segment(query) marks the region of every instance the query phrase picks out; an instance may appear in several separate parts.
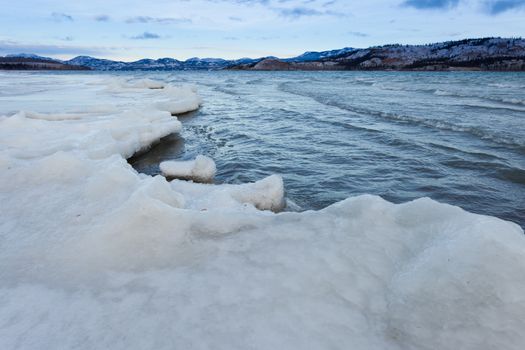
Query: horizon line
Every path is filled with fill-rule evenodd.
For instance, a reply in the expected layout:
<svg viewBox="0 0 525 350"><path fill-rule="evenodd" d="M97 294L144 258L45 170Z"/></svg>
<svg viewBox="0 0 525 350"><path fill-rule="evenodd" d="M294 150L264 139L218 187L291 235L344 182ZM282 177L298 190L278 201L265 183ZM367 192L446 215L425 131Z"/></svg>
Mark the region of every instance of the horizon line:
<svg viewBox="0 0 525 350"><path fill-rule="evenodd" d="M42 54L34 52L16 52L4 53L1 57L30 55L35 55L44 58L51 58L52 60L65 61L69 61L79 57L87 57L102 60L106 60L115 62L132 63L142 60L150 60L171 59L182 62L194 59L218 59L228 61L232 61L244 59L249 59L253 60L269 58L286 59L295 58L307 53L314 53L330 51L335 51L347 49L360 50L392 46L398 45L403 46L425 46L453 42L458 42L468 40L497 39L506 39L523 40L522 36L511 37L491 36L484 37L474 37L452 40L448 40L422 43L418 44L390 43L386 44L374 45L366 47L356 47L348 46L324 50L308 50L296 55L284 55L280 56L272 55L253 57L246 56L237 58L228 59L220 57L204 57L194 56L184 59L180 59L168 56L164 56L155 58L151 57L145 57L129 61L119 59L101 58L96 55L80 54L71 56L67 59L52 58L53 54Z"/></svg>

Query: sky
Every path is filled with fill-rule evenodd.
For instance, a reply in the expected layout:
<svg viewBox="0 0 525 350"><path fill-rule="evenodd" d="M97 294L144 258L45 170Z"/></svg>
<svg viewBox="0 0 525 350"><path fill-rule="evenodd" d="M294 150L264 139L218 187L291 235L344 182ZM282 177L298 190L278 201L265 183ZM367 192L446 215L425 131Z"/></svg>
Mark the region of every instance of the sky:
<svg viewBox="0 0 525 350"><path fill-rule="evenodd" d="M0 0L0 55L19 53L33 53L49 57L67 59L80 55L128 61L144 58L172 57L179 59L194 57L219 57L229 59L247 57L277 56L282 58L295 56L307 51L317 51L350 47L360 48L393 43L418 44L487 36L516 37L525 36L525 0L330 0L88 0L18 0Z"/></svg>

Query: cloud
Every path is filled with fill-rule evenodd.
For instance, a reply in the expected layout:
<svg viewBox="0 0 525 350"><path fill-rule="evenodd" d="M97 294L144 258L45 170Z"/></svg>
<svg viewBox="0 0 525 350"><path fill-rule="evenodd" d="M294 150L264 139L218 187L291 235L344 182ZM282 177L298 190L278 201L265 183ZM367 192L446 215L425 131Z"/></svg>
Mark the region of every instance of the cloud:
<svg viewBox="0 0 525 350"><path fill-rule="evenodd" d="M129 37L131 38L129 39L139 40L158 39L162 38L161 37L161 36L155 33L153 33L145 31L145 32L136 36Z"/></svg>
<svg viewBox="0 0 525 350"><path fill-rule="evenodd" d="M516 9L525 8L525 0L490 0L485 2L485 4L489 13L495 15L505 12L509 10Z"/></svg>
<svg viewBox="0 0 525 350"><path fill-rule="evenodd" d="M255 41L267 41L280 39L280 37L278 36L247 36L243 38L245 39Z"/></svg>
<svg viewBox="0 0 525 350"><path fill-rule="evenodd" d="M323 15L323 12L314 9L301 7L296 7L294 8L284 8L276 9L277 12L283 17L292 18L294 19L306 16L318 16Z"/></svg>
<svg viewBox="0 0 525 350"><path fill-rule="evenodd" d="M525 0L482 0L478 2L490 15L497 15L504 12L515 9L525 9ZM466 0L405 0L401 5L408 7L412 7L418 9L449 9L455 7L460 3L466 2Z"/></svg>
<svg viewBox="0 0 525 350"><path fill-rule="evenodd" d="M365 33L362 32L352 31L347 33L349 34L349 35L357 37L368 37L369 35Z"/></svg>
<svg viewBox="0 0 525 350"><path fill-rule="evenodd" d="M73 17L72 16L65 13L55 12L54 11L51 15L52 19L57 22L70 22L74 21Z"/></svg>
<svg viewBox="0 0 525 350"><path fill-rule="evenodd" d="M294 7L292 8L273 8L273 10L277 12L279 16L284 17L290 19L298 19L302 17L325 16L331 16L342 17L346 15L338 12L330 11L320 11L312 8L302 7Z"/></svg>
<svg viewBox="0 0 525 350"><path fill-rule="evenodd" d="M99 47L72 46L68 45L53 45L31 44L20 43L15 41L5 40L0 41L0 54L13 54L23 52L28 53L32 53L40 55L103 55L109 52L108 48Z"/></svg>
<svg viewBox="0 0 525 350"><path fill-rule="evenodd" d="M240 4L255 5L267 5L271 2L268 0L235 0L235 2ZM287 0L280 0L280 2L285 2L289 0Z"/></svg>
<svg viewBox="0 0 525 350"><path fill-rule="evenodd" d="M102 22L108 22L110 19L111 18L107 15L98 15L94 17L95 21Z"/></svg>
<svg viewBox="0 0 525 350"><path fill-rule="evenodd" d="M191 19L185 18L157 17L141 16L137 16L135 17L127 18L126 23L132 24L135 23L146 23L167 24L173 24L192 23Z"/></svg>
<svg viewBox="0 0 525 350"><path fill-rule="evenodd" d="M412 7L418 9L446 9L457 6L460 0L407 0L402 3L403 6Z"/></svg>

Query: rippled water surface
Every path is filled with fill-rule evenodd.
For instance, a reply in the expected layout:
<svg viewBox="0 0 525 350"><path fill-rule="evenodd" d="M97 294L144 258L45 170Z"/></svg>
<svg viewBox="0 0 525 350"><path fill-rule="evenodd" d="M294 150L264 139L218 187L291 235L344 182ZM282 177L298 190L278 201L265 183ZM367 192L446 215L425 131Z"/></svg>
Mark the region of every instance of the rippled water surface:
<svg viewBox="0 0 525 350"><path fill-rule="evenodd" d="M152 174L158 173L158 161L177 158L184 159L203 153L215 158L218 168L217 182L237 183L256 180L276 172L284 177L288 198L304 209L319 209L349 196L366 193L376 194L394 202L401 202L424 196L459 206L473 212L493 215L525 225L525 74L519 73L316 72L194 72L152 76L169 81L183 81L197 84L204 103L200 111L181 118L185 128L181 138L170 137L144 155L131 160L137 170Z"/></svg>
<svg viewBox="0 0 525 350"><path fill-rule="evenodd" d="M216 183L238 183L257 180L274 173L283 175L288 198L302 210L319 209L350 196L367 193L376 194L394 202L402 202L424 196L459 206L473 212L492 215L516 222L525 228L525 73L515 73L317 72L221 72L117 73L124 76L147 77L177 83L195 83L204 102L201 110L180 117L184 127L183 135L167 137L146 153L133 157L129 162L139 171L150 174L159 174L158 163L163 160L192 158L199 154L209 155L216 161L218 170Z"/></svg>

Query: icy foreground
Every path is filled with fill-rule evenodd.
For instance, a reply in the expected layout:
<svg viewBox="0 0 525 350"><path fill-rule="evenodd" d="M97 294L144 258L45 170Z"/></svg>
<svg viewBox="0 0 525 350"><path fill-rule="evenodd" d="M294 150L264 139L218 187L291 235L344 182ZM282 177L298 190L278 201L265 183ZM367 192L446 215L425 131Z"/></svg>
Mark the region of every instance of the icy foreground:
<svg viewBox="0 0 525 350"><path fill-rule="evenodd" d="M397 206L372 195L351 198L317 212L275 214L257 209L276 209L282 198L282 180L275 175L254 184L213 186L137 174L124 159L162 137L182 129L174 115L198 107L200 101L193 88L109 79L90 76L66 76L4 75L0 84L31 86L34 92L27 97L40 112L21 112L0 117L0 349L468 349L523 349L525 345L525 236L517 225L494 218L469 213L425 198ZM93 107L77 101L98 101Z"/></svg>

